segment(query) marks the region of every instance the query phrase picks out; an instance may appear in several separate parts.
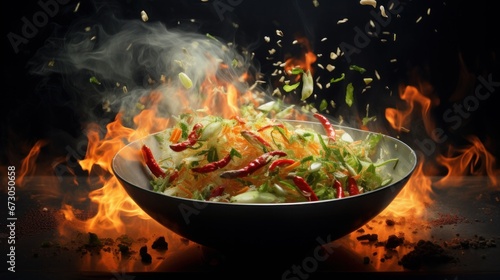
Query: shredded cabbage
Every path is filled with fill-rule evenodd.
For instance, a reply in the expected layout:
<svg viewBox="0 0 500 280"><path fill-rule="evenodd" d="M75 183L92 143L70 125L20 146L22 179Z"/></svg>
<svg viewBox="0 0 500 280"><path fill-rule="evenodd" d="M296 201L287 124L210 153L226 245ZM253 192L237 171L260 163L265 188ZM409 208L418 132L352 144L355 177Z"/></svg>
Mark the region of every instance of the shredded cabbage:
<svg viewBox="0 0 500 280"><path fill-rule="evenodd" d="M335 141L308 127L297 125L293 125L289 122L268 117L260 112L246 108L241 118L222 118L198 112L190 114L186 113L179 116L173 126L157 134L155 138L159 141L162 153L156 160L167 175L162 178L153 176L151 183L155 191L168 195L200 200L233 203L289 203L319 200L338 199L374 190L391 183L390 174L383 174L379 171L382 166L391 163L397 163L397 159L391 159L380 162L374 161L373 156L383 135L376 133L368 133L366 139L354 139L344 131L337 128ZM169 140L172 132L177 128L183 131L181 138L175 144ZM185 150L173 151L169 146L184 142L189 144ZM189 133L196 124L201 124L201 130L191 136L196 140L189 143ZM271 156L273 151L281 151L277 155ZM304 180L293 180L298 177Z"/></svg>

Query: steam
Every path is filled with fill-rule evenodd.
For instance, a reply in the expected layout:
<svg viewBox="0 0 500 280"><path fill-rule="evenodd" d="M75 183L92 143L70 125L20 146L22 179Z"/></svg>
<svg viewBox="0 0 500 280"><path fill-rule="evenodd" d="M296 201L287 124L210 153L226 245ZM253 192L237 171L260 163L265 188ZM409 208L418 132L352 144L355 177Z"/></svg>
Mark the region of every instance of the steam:
<svg viewBox="0 0 500 280"><path fill-rule="evenodd" d="M167 117L181 113L185 106L180 101L177 94L181 93L189 102L190 107L197 109L205 97L203 92L199 92L200 87L207 79L207 75L213 75L229 84L234 85L240 92L245 92L257 81L258 71L248 52L233 44L228 44L210 35L176 29L169 29L160 22L145 22L138 20L118 20L112 24L105 25L99 24L89 25L77 24L62 38L52 38L38 53L32 69L33 74L45 76L60 74L67 90L77 94L83 101L86 112L96 112L96 107L103 106L99 110L120 111L135 115L140 98L154 91L160 92L164 97L159 107L161 114ZM191 79L193 86L189 88L184 87L178 77L181 72ZM243 81L240 76L253 73L253 78ZM221 70L221 64L229 66Z"/></svg>

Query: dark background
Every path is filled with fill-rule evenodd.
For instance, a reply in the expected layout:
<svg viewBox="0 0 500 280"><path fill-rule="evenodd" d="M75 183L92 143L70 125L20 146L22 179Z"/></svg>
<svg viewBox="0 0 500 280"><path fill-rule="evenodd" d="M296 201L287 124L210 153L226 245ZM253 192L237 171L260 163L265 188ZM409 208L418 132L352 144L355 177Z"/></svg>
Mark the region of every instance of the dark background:
<svg viewBox="0 0 500 280"><path fill-rule="evenodd" d="M105 21L110 12L119 19L140 19L140 10L147 10L150 21L162 21L167 27L180 25L190 31L213 34L222 39L233 42L255 53L255 63L272 86L273 80L269 75L274 69L273 62L298 52L297 47L290 44L296 35L307 37L315 53L322 53L323 57L319 59L327 64L330 51L334 51L343 41L353 44L354 26L364 28L372 18L369 13L373 7L359 5L358 1L319 1L319 7L314 7L312 1L221 1L175 1L82 1L79 12L72 12L79 1L58 2L58 11L42 26L16 52L7 34L21 34L25 18L32 21L34 15L43 9L36 1L10 1L6 10L9 16L2 17L4 60L2 70L3 87L0 114L0 165L18 164L37 139L51 139L46 151L55 155L68 153L62 148L83 137L84 125L99 116L101 124L112 120L117 111L105 112L100 109L95 91L85 94L62 86L64 78L58 75L40 77L30 73L32 68L37 66L37 52L51 37L62 37L79 21L97 22ZM429 111L437 126L444 130L453 144L466 145L465 135L477 135L493 155L500 156L498 118L500 114L497 87L486 101L480 101L478 109L468 115L457 128L443 118L444 113L474 94L474 90L480 83L474 78L491 76L493 81L500 81L498 58L498 15L489 3L482 0L461 4L456 1L430 1L401 1L402 11L399 17L392 16L391 23L382 30L397 34L396 42L382 42L375 38L348 62L342 59L335 61L337 77L341 72L349 72L346 81L328 90L315 90L319 99L334 100L338 107L328 109L332 118L338 120L342 117L348 125L359 126L359 117L365 115L366 104L370 104L370 116L377 116L376 128L400 137L418 150L413 141L417 137L423 137L422 120L417 118L412 125L412 132L403 135L391 130L384 118L384 108L402 106L397 93L400 84L420 85L421 81L429 82L440 102ZM382 78L373 82L371 88L363 93L358 90L353 108L344 104L345 84L351 81L357 85L361 84L361 77L348 71L350 64L363 66L373 73L376 68ZM271 44L277 40L275 29L284 31L283 46L275 56L273 61L267 60L269 44L263 41L264 36L271 36ZM337 19L350 18L346 24L337 25ZM398 58L396 63L389 63L390 58ZM391 1L377 1L385 5ZM431 13L427 16L427 8L431 8ZM415 23L421 15L422 21Z"/></svg>

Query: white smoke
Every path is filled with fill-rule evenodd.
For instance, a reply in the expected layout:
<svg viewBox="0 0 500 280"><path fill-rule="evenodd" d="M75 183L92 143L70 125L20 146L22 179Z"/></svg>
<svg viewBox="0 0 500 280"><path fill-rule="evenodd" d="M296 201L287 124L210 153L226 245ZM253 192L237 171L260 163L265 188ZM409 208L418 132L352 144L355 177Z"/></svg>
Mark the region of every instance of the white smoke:
<svg viewBox="0 0 500 280"><path fill-rule="evenodd" d="M207 74L211 73L227 83L235 86L243 93L258 79L258 70L251 59L251 54L235 44L228 44L211 35L185 31L180 28L168 28L160 22L144 22L140 20L118 20L112 17L113 23L77 23L61 38L54 37L38 52L33 69L34 73L46 76L57 74L62 76L66 90L76 94L83 102L82 106L87 106L86 111L95 111L95 106L102 106L106 109L128 113L133 113L140 98L154 90L164 94L163 102L160 107L166 117L179 114L183 106L175 95L181 91L188 98L190 107L196 109L203 99L203 92L199 92L200 86L207 78ZM184 72L192 81L193 86L188 89L183 87L178 77L179 72ZM243 82L240 78L245 73L255 76ZM230 66L221 71L220 67L221 63Z"/></svg>

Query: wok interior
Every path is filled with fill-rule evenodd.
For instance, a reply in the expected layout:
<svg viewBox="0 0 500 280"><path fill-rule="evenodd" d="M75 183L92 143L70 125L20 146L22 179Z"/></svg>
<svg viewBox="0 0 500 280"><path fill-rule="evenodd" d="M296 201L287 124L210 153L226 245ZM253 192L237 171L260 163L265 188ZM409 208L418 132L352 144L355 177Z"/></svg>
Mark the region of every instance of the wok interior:
<svg viewBox="0 0 500 280"><path fill-rule="evenodd" d="M131 143L118 152L114 159L112 165L116 175L120 178L135 186L148 190L152 190L149 181L148 172L141 163L142 157L139 151L142 144L146 144L151 148L154 155L158 158L161 153L159 145L152 134L149 136ZM381 173L387 172L390 173L393 179L391 185L398 182L410 174L415 168L417 159L413 150L406 144L392 137L384 135L379 145L378 152L374 155L374 159L386 160L394 158L399 158L399 160L395 169L392 164L382 166ZM354 140L366 138L370 132L342 126L337 126L337 128L346 131ZM323 132L321 124L316 122L298 121L286 121L294 125L311 128L319 133Z"/></svg>

